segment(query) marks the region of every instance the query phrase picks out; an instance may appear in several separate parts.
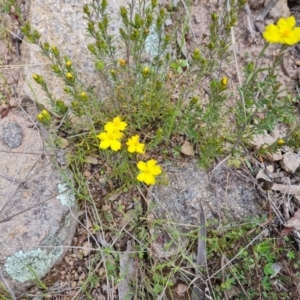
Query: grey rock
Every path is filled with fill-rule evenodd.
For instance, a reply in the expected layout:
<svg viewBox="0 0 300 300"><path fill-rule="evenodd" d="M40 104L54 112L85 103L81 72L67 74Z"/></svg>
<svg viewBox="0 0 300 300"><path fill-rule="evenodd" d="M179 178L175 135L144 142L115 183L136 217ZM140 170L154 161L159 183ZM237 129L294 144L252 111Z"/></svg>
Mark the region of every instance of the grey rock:
<svg viewBox="0 0 300 300"><path fill-rule="evenodd" d="M51 45L57 46L62 55L68 55L79 74L84 74L81 78L84 85L89 86L92 82L94 86L102 86L102 91L99 90L100 96L103 91L103 85L94 69L94 63L95 59L90 53L87 48L88 44L95 41L87 35L87 22L84 18L83 9L83 4L90 4L91 0L84 0L80 1L74 0L65 1L55 0L32 0L30 6L29 21L34 29L38 30L42 34L41 41L43 42L47 41ZM42 75L48 85L51 92L55 98L64 100L67 102L70 100L63 90L61 79L54 75L49 64L50 60L40 54L40 49L34 45L27 45L23 43L23 53L26 60L26 65L24 69L25 74L24 91L26 95L33 99L37 99L41 103L49 110L51 110L48 99L38 84L33 80L32 75L36 73ZM109 27L109 33L117 37L119 34L119 28L121 25L121 19L119 16L119 9L120 5L127 6L127 0L112 0L108 1L109 14L112 20ZM117 47L117 53L121 52L125 49L118 38Z"/></svg>
<svg viewBox="0 0 300 300"><path fill-rule="evenodd" d="M295 203L297 207L300 207L300 195L296 195L298 194L292 196L294 197L292 199L294 203Z"/></svg>
<svg viewBox="0 0 300 300"><path fill-rule="evenodd" d="M3 131L3 140L10 148L14 148L19 147L22 141L23 137L22 130L18 123L14 122L7 122L4 124Z"/></svg>
<svg viewBox="0 0 300 300"><path fill-rule="evenodd" d="M160 185L154 186L152 192L149 196L150 201L153 208L153 219L163 220L161 230L157 231L150 228L150 232L155 236L155 240L152 245L157 257L168 257L177 253L187 242L187 238L181 237L187 232L200 225L200 204L202 205L206 219L209 222L213 220L232 221L251 216L258 216L261 212L261 207L260 202L253 184L243 181L234 173L225 167L221 167L214 171L210 180L208 174L199 168L196 161L192 162L164 167L168 180L168 185ZM177 231L183 233L178 236Z"/></svg>
<svg viewBox="0 0 300 300"><path fill-rule="evenodd" d="M280 162L281 167L287 172L292 174L295 173L295 172L300 165L300 156L290 151L288 151L283 156L283 158Z"/></svg>
<svg viewBox="0 0 300 300"><path fill-rule="evenodd" d="M0 140L1 161L0 170L0 267L6 280L13 291L17 296L24 292L32 283L33 276L32 269L40 277L44 276L54 264L59 263L71 242L74 235L77 223L74 217L77 213L77 208L72 187L72 176L66 172L64 178L69 178L68 182L62 179L61 173L55 166L56 156L52 149L45 149L44 141L34 124L29 128L28 121L20 111L12 110L5 119L0 119L0 128L4 128L6 122L14 124L14 120L18 120L18 130L23 133L23 141L18 148L18 151L11 151L4 142L4 140Z"/></svg>

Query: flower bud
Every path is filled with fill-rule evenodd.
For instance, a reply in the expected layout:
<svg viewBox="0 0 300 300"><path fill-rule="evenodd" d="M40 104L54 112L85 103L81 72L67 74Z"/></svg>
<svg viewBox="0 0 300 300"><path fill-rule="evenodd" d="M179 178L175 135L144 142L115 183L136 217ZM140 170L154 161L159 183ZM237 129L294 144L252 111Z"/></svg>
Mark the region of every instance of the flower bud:
<svg viewBox="0 0 300 300"><path fill-rule="evenodd" d="M127 62L125 61L127 60L121 59L118 60L120 66L122 67L126 67Z"/></svg>
<svg viewBox="0 0 300 300"><path fill-rule="evenodd" d="M43 46L44 50L48 52L50 48L50 46L48 42L45 42Z"/></svg>
<svg viewBox="0 0 300 300"><path fill-rule="evenodd" d="M59 56L60 53L58 48L56 46L52 46L51 49L52 52L54 56L57 56L55 57Z"/></svg>
<svg viewBox="0 0 300 300"><path fill-rule="evenodd" d="M122 18L126 18L127 20L127 9L123 6L121 6L120 9L120 14Z"/></svg>
<svg viewBox="0 0 300 300"><path fill-rule="evenodd" d="M225 76L221 79L221 83L222 87L227 87L228 83L228 78Z"/></svg>
<svg viewBox="0 0 300 300"><path fill-rule="evenodd" d="M51 67L54 72L54 73L59 74L61 73L59 66L56 64L52 65Z"/></svg>
<svg viewBox="0 0 300 300"><path fill-rule="evenodd" d="M96 49L94 45L92 44L88 44L87 48L88 48L89 51L93 54L97 53L96 52Z"/></svg>
<svg viewBox="0 0 300 300"><path fill-rule="evenodd" d="M214 21L218 20L218 14L215 12L214 11L211 15L212 20Z"/></svg>
<svg viewBox="0 0 300 300"><path fill-rule="evenodd" d="M150 73L150 69L147 67L146 67L142 70L142 74L143 78L145 78L149 77Z"/></svg>
<svg viewBox="0 0 300 300"><path fill-rule="evenodd" d="M151 3L152 9L156 7L157 5L157 0L151 0Z"/></svg>
<svg viewBox="0 0 300 300"><path fill-rule="evenodd" d="M200 50L197 48L196 48L193 53L192 58L196 60L202 59L201 58Z"/></svg>
<svg viewBox="0 0 300 300"><path fill-rule="evenodd" d="M90 15L90 11L88 6L86 3L83 7L83 10L85 14Z"/></svg>
<svg viewBox="0 0 300 300"><path fill-rule="evenodd" d="M68 62L67 60L65 64L67 68L70 68L72 65L72 63L69 59Z"/></svg>
<svg viewBox="0 0 300 300"><path fill-rule="evenodd" d="M67 80L72 81L74 80L74 77L72 73L70 72L69 71L66 75Z"/></svg>
<svg viewBox="0 0 300 300"><path fill-rule="evenodd" d="M105 67L105 65L103 61L99 61L95 62L95 69L98 71L102 71Z"/></svg>
<svg viewBox="0 0 300 300"><path fill-rule="evenodd" d="M38 84L43 85L45 82L42 76L41 76L37 74L33 74L32 78L33 76L33 78Z"/></svg>
<svg viewBox="0 0 300 300"><path fill-rule="evenodd" d="M44 119L45 119L44 115L40 113L40 114L37 115L37 118L39 122L43 123Z"/></svg>
<svg viewBox="0 0 300 300"><path fill-rule="evenodd" d="M47 110L42 110L42 114L47 122L49 122L51 120L51 116Z"/></svg>
<svg viewBox="0 0 300 300"><path fill-rule="evenodd" d="M83 101L87 101L87 95L83 90L80 94L80 96Z"/></svg>

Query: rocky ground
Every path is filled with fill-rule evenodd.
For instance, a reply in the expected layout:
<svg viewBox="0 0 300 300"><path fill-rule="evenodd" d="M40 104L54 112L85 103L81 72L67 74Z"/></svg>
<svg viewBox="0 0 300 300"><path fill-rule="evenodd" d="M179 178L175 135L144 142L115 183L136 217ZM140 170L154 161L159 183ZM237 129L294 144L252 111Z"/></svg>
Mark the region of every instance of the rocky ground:
<svg viewBox="0 0 300 300"><path fill-rule="evenodd" d="M133 208L137 206L136 201L141 198L140 191L134 190L127 192L109 192L98 170L99 162L92 157L83 170L94 204L82 203L77 219L78 226L73 241L61 263L53 268L42 281L45 286L38 282L36 286L26 292L26 296L17 299L58 299L62 300L75 299L88 299L87 292L91 299L119 299L121 286L116 283L112 285L107 283L105 275L107 271L102 264L100 249L108 245L114 245L117 251L130 252L132 238L126 225L137 216L133 215ZM152 196L154 202L158 199L169 199L163 211L154 211L153 214L164 215L166 210L171 220L178 219L184 210L188 219L180 219L180 223L191 223L198 218L195 214L200 209L197 200L201 200L207 219L238 219L250 215L254 216L268 211L264 206L262 191L257 191L253 185L254 178L243 169L236 171L223 166L208 174L194 169L193 156L188 150L182 148L182 153L176 165L164 166L173 184L169 187L157 187L147 195L147 199ZM22 23L28 15L28 1L19 1L17 6L21 8L21 15L17 11L17 7L1 12L3 18L1 30L0 49L2 81L0 85L1 107L0 105L1 121L20 114L22 101L24 101L23 84L23 45L11 37L10 33L3 28L9 28L17 33ZM263 21L253 22L265 9L262 1L250 1L246 10L240 12L238 23L235 29L236 45L240 67L256 58L264 43L260 32L266 24L282 16L287 16L291 13L297 17L299 11L297 1L279 1ZM281 203L280 212L286 222L300 206L299 191L299 177L297 173L300 164L299 154L284 149L275 157L271 157L263 163L255 160L258 168L264 168L264 164L268 165L268 175L281 173L281 182L271 182L273 191L283 194L289 192L293 201ZM182 54L188 57L189 49L193 49L203 43L203 35L207 34L209 17L214 10L221 13L224 8L223 1L207 1L201 4L196 1L191 8L191 26L193 30L185 38L187 52ZM299 83L300 52L296 45L290 48L285 55L279 78L291 94L297 95ZM254 143L254 148L259 147L262 143L276 141L284 129L278 128L273 132L259 137ZM160 249L168 242L163 232L161 240L153 244L151 250L157 253L157 259L165 258L172 254ZM166 25L168 31L182 15L186 14L186 7L182 3L178 4L178 9ZM233 91L238 81L237 68L233 63L226 73ZM178 299L189 299L183 285L178 284L173 288ZM275 45L269 48L262 63L267 64L274 58L277 49ZM120 258L123 264L134 268L135 264L125 255ZM193 189L195 179L203 185L201 191ZM105 232L96 227L99 221L106 223ZM86 288L83 283L87 282L89 273L89 279L99 278ZM258 179L267 184L266 174L260 174ZM127 231L123 238L118 239L118 233ZM178 32L178 41L182 39L182 33ZM89 272L91 264L93 265L93 275ZM31 113L31 118L35 117L36 112ZM99 215L94 215L95 207ZM295 240L300 241L295 233ZM226 215L221 213L226 210Z"/></svg>

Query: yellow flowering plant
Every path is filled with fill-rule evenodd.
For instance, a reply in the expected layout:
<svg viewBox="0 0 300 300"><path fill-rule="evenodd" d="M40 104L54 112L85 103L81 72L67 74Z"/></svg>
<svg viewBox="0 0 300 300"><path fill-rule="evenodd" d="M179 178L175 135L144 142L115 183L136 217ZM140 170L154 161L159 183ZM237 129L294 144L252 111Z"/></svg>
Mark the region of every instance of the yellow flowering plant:
<svg viewBox="0 0 300 300"><path fill-rule="evenodd" d="M121 140L124 135L122 131L124 131L128 125L127 123L121 120L120 116L116 116L112 121L107 122L104 126L105 131L102 132L96 137L100 139L100 143L99 148L104 150L110 148L114 151L118 151L122 148ZM137 163L137 167L140 171L136 178L138 181L146 183L148 185L155 184L156 180L154 178L162 172L161 168L154 159L150 159L150 160L146 162L140 161ZM128 138L126 143L128 152L132 153L145 154L145 144L139 142L140 138L138 134ZM123 156L123 163L128 161Z"/></svg>

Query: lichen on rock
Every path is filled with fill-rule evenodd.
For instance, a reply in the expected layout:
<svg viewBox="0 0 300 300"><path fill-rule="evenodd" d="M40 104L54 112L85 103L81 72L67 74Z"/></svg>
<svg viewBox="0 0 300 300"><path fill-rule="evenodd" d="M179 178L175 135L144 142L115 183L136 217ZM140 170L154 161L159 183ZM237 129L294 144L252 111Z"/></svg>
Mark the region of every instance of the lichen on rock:
<svg viewBox="0 0 300 300"><path fill-rule="evenodd" d="M12 255L13 256L8 257L4 265L6 271L11 277L13 279L23 283L23 282L35 279L37 275L39 277L43 277L47 273L54 263L59 257L63 252L63 248L59 247L49 252L47 250L35 249L28 252L24 252L21 250Z"/></svg>
<svg viewBox="0 0 300 300"><path fill-rule="evenodd" d="M75 203L75 195L73 191L66 183L61 183L63 184L58 184L58 188L59 194L56 198L62 203L62 205L70 207L73 207Z"/></svg>

